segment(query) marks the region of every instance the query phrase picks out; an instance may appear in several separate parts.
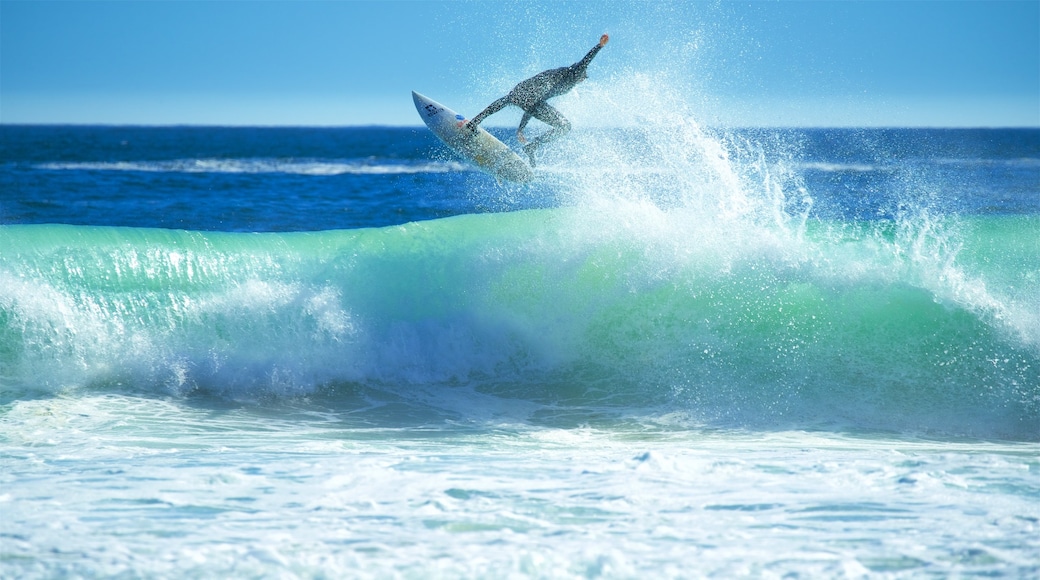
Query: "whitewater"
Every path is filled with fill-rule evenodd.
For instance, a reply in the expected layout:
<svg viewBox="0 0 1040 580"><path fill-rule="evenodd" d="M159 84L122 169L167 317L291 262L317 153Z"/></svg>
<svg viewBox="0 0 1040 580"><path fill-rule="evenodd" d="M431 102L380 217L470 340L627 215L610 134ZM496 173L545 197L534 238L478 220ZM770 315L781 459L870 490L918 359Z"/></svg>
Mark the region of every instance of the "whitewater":
<svg viewBox="0 0 1040 580"><path fill-rule="evenodd" d="M420 128L296 129L1 127L0 274L0 575L6 577L109 576L444 577L917 577L1040 576L1040 137L1035 130L724 131L704 129L680 103L657 103L653 110L677 112L648 119L616 97L628 90L646 104L653 81L636 77L637 88L587 89L568 103L643 121L635 127L577 130L552 147L533 186L502 185L455 159Z"/></svg>

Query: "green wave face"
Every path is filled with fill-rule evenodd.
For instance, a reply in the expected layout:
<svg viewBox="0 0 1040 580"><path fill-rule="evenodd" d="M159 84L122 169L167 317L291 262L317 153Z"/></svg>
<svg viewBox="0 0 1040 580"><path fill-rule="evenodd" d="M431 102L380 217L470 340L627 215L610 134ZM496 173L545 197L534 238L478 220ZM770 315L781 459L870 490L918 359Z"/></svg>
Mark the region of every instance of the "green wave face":
<svg viewBox="0 0 1040 580"><path fill-rule="evenodd" d="M446 404L438 395L462 389L556 409L593 408L624 414L677 414L690 421L721 426L888 429L1034 439L1040 435L1040 217L979 218L940 225L923 219L902 224L816 224L806 230L698 218L686 211L628 207L624 213L561 209L459 217L378 229L286 234L241 234L62 226L9 226L0 228L0 371L5 401L75 389L119 389L184 397L199 393L228 398L291 397L364 388L423 398L416 406Z"/></svg>

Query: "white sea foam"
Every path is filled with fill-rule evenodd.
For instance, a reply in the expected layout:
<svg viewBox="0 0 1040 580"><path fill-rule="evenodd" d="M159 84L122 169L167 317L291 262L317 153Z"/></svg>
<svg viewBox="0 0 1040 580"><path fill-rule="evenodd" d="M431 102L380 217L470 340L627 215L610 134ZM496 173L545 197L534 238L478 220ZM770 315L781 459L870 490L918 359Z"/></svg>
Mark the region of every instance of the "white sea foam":
<svg viewBox="0 0 1040 580"><path fill-rule="evenodd" d="M819 161L815 162L803 162L795 164L795 167L804 171L816 171L830 173L853 172L857 172L861 173L877 171L891 171L892 168L862 163L848 163L822 162Z"/></svg>
<svg viewBox="0 0 1040 580"><path fill-rule="evenodd" d="M1 577L113 576L459 577L787 577L1036 576L1039 520L1035 445L861 437L828 433L783 432L765 433L677 431L649 423L618 429L499 426L493 429L458 422L412 430L353 422L349 410L324 413L320 407L254 408L180 404L162 399L105 395L19 401L0 415L0 449L4 454Z"/></svg>
<svg viewBox="0 0 1040 580"><path fill-rule="evenodd" d="M469 170L468 166L456 162L434 161L417 163L359 160L266 159L262 158L244 159L229 159L211 158L207 159L184 159L157 161L70 162L51 162L38 164L36 168L55 171L105 171L128 172L180 173L268 174L273 173L312 176L328 176L348 174L357 175L378 175L440 173Z"/></svg>

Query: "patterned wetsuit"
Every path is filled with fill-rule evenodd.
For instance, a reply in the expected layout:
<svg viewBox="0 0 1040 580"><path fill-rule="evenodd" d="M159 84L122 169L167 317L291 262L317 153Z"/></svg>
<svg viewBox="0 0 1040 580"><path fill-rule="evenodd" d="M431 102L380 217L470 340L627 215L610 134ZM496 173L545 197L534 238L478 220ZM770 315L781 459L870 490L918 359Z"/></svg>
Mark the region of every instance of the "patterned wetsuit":
<svg viewBox="0 0 1040 580"><path fill-rule="evenodd" d="M499 111L508 105L515 105L525 111L517 130L518 135L522 140L522 133L532 116L553 127L552 129L529 142L524 149L534 165L534 151L540 146L561 136L571 129L570 122L545 101L551 98L565 94L580 82L587 78L587 66L605 44L601 43L592 48L580 61L572 65L548 70L540 73L518 84L504 97L497 100L466 124L475 129L486 117Z"/></svg>

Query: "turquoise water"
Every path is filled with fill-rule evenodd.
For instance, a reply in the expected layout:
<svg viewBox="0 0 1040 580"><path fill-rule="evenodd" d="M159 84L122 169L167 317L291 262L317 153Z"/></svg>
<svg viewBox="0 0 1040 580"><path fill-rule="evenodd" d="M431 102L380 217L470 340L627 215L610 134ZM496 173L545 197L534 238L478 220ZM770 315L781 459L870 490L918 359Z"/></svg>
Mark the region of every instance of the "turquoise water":
<svg viewBox="0 0 1040 580"><path fill-rule="evenodd" d="M236 400L368 389L468 389L552 407L618 415L680 411L697 424L724 427L858 428L1037 440L1039 372L1036 270L1020 266L1040 263L1040 221L1034 216L982 218L960 222L962 266L932 253L942 240L865 225L837 233L829 226L784 238L790 232L690 227L684 217L639 207L628 212L630 223L607 223L569 208L459 217L373 229L283 234L247 234L62 226L6 226L0 233L5 292L2 334L7 398L59 393L73 384L80 390L124 390L143 395L212 395ZM1000 234L1020 245L998 244ZM676 227L690 237L675 239Z"/></svg>
<svg viewBox="0 0 1040 580"><path fill-rule="evenodd" d="M453 159L420 129L271 129L2 127L0 271L0 573L6 577L214 576L371 577L1037 576L1040 570L1040 143L1037 131L707 131L683 121L618 132L576 131L553 149L531 187L503 186Z"/></svg>

